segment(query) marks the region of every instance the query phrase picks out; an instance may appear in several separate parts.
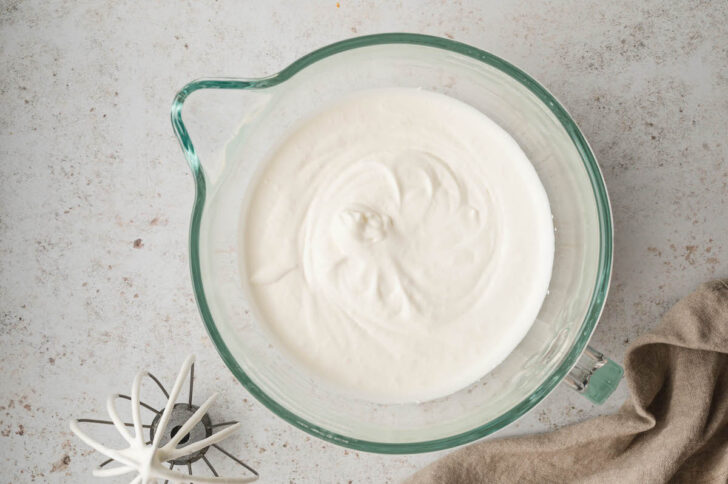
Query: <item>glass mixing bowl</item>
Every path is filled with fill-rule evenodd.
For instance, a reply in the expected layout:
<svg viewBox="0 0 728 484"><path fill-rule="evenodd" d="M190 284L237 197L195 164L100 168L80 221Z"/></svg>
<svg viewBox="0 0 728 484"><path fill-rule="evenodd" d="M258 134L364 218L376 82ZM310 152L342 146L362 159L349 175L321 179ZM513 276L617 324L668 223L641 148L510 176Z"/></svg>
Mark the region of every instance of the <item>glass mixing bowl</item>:
<svg viewBox="0 0 728 484"><path fill-rule="evenodd" d="M190 230L190 256L193 285L202 319L221 356L238 380L264 405L291 424L325 440L359 450L387 453L410 453L437 450L467 443L504 427L532 408L563 380L598 404L614 389L623 373L620 367L586 345L600 316L608 289L612 257L612 230L610 208L604 182L592 151L569 114L542 86L522 71L492 54L447 39L411 34L383 34L350 39L317 50L270 77L251 79L214 79L191 82L175 96L171 120L195 179L196 193ZM445 398L419 403L390 405L367 402L337 392L317 382L280 350L264 326L256 319L242 282L238 248L242 230L241 209L255 171L296 124L326 105L354 91L380 87L412 87L443 93L474 106L508 131L533 163L548 193L555 229L555 258L549 291L536 321L523 341L496 369L468 387Z"/></svg>

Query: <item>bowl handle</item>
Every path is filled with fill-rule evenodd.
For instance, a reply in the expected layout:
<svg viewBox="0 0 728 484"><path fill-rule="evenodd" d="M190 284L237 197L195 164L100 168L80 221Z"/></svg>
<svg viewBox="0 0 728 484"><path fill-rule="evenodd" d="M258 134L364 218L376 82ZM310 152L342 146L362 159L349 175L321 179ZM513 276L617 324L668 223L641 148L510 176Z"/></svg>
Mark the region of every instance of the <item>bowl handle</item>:
<svg viewBox="0 0 728 484"><path fill-rule="evenodd" d="M595 404L602 405L618 385L624 373L623 368L590 346L588 346L577 363L567 375L564 382Z"/></svg>

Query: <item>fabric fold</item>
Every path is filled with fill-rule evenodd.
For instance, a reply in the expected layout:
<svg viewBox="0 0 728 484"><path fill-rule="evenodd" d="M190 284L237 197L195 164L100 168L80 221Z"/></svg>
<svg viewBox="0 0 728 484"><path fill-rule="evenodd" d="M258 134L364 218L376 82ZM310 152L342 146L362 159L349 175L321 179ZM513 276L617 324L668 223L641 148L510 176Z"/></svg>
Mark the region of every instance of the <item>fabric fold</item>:
<svg viewBox="0 0 728 484"><path fill-rule="evenodd" d="M669 310L655 329L637 339L629 348L625 357L625 376L631 395L616 414L598 417L545 434L485 441L460 449L428 466L408 479L408 483L438 483L449 484L526 482L541 483L666 483L728 483L728 280L718 280L704 284Z"/></svg>

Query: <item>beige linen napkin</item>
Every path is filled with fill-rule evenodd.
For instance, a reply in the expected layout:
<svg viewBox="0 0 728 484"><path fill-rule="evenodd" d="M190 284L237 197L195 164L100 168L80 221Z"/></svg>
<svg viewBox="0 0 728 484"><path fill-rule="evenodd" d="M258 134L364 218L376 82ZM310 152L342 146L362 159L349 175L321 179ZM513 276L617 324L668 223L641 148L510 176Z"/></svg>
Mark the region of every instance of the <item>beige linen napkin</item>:
<svg viewBox="0 0 728 484"><path fill-rule="evenodd" d="M549 433L525 437L486 441L460 449L425 468L409 479L409 483L508 483L512 482L555 483L573 482L586 483L728 483L728 279L704 284L695 292L679 302L666 314L658 327L635 341L628 350L625 359L625 376L631 395L616 415L599 417Z"/></svg>

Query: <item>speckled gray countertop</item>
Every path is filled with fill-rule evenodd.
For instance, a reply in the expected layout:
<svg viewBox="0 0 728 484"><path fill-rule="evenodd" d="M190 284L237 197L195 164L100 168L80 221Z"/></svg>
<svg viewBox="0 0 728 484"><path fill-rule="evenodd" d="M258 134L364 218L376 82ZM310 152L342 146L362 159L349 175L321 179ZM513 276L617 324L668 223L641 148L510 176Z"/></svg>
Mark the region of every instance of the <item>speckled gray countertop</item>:
<svg viewBox="0 0 728 484"><path fill-rule="evenodd" d="M89 470L103 459L77 440L67 428L70 417L103 416L106 395L128 389L137 370L148 367L169 383L186 353L198 354L200 395L222 391L215 415L237 417L245 427L228 445L263 474L262 482L393 483L441 455L381 456L347 450L317 440L279 420L246 392L221 362L200 323L188 276L187 235L194 186L170 126L168 114L174 92L188 81L203 76L265 76L313 49L351 36L390 31L421 32L460 40L506 58L538 78L571 111L597 154L610 192L616 228L612 290L592 343L620 362L630 341L653 325L669 306L703 280L728 275L728 7L725 2L442 2L382 2L376 7L353 1L277 2L189 1L135 2L4 0L0 8L0 482L95 482ZM544 431L616 409L627 394L623 384L606 404L596 408L562 385L526 417L497 435L510 435Z"/></svg>

